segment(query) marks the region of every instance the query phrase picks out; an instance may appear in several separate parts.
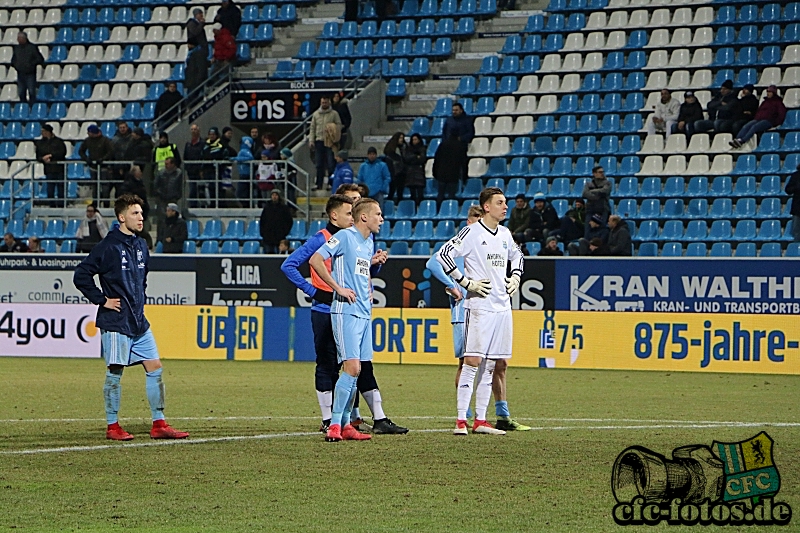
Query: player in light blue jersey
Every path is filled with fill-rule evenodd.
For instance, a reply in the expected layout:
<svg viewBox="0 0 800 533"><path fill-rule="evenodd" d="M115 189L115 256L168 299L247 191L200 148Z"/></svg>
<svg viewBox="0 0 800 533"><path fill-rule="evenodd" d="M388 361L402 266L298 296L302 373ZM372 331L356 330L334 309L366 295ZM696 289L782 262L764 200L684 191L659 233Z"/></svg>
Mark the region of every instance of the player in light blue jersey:
<svg viewBox="0 0 800 533"><path fill-rule="evenodd" d="M464 331L465 323L464 299L467 291L446 274L441 264L434 255L427 261L426 266L433 274L435 278L444 284L446 292L450 295L451 321L453 332L453 340L455 355L459 361L455 382L457 388L462 370L465 345ZM492 391L495 398L495 404L497 420L495 427L502 430L530 431L530 427L521 424L511 418L506 397L506 378L505 365L501 369L496 365L492 383ZM468 212L467 226L479 221L483 214L481 208L477 205L471 207ZM463 271L464 266L462 257L458 257L454 259L459 270ZM479 369L477 374L475 388L479 386L483 370Z"/></svg>
<svg viewBox="0 0 800 533"><path fill-rule="evenodd" d="M354 204L352 211L355 226L340 231L329 239L310 259L309 263L317 274L335 293L331 308L331 320L339 358L343 371L335 385L332 419L325 441L332 442L343 440L368 440L372 436L358 432L349 422L357 389L356 382L361 369L361 361L372 361L372 330L371 326L372 292L370 269L373 261L385 260L385 256L378 258L373 257L374 242L372 234L378 232L383 221L381 210L377 201L369 198L363 198ZM331 257L332 263L331 273L325 266L325 261Z"/></svg>

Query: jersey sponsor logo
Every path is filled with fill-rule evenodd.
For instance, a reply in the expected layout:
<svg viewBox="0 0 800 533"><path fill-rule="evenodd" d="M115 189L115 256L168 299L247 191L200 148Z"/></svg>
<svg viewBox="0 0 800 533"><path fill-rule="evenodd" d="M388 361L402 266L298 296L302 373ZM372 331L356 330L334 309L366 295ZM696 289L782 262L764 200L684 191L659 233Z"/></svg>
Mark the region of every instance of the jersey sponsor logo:
<svg viewBox="0 0 800 533"><path fill-rule="evenodd" d="M495 253L487 253L486 258L487 265L494 268L501 268L505 269L506 265L505 259L504 255Z"/></svg>
<svg viewBox="0 0 800 533"><path fill-rule="evenodd" d="M327 246L331 248L335 248L339 243L339 241L335 236L331 236L326 243Z"/></svg>
<svg viewBox="0 0 800 533"><path fill-rule="evenodd" d="M356 258L355 268L354 273L361 276L369 277L370 273L370 261L366 259L362 258Z"/></svg>

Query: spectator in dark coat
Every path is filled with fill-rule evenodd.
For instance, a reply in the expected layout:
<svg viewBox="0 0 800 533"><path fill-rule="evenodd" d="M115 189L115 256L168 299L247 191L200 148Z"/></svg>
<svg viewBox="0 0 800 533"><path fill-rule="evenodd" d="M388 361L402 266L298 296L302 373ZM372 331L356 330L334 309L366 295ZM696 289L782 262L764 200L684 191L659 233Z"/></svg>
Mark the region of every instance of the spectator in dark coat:
<svg viewBox="0 0 800 533"><path fill-rule="evenodd" d="M107 161L113 160L114 152L114 148L111 140L103 135L99 127L95 125L90 125L87 131L88 135L81 145L78 151L78 155L89 167L91 179L94 182L88 185L92 190L92 197L96 197L96 184L99 177L101 180L101 187L100 196L105 201L110 199L111 190L116 187L116 182L112 182L112 175L110 167L101 164ZM98 170L100 174L98 177Z"/></svg>
<svg viewBox="0 0 800 533"><path fill-rule="evenodd" d="M234 39L237 35L241 25L241 9L235 4L233 0L222 0L221 6L216 15L214 22L216 23L220 23L222 27L228 30Z"/></svg>
<svg viewBox="0 0 800 533"><path fill-rule="evenodd" d="M673 127L673 133L684 133L689 137L694 131L694 124L704 118L702 107L692 91L686 91L684 94L684 103L681 104L677 123Z"/></svg>
<svg viewBox="0 0 800 533"><path fill-rule="evenodd" d="M201 86L206 80L208 76L208 72L209 64L207 51L201 46L194 46L189 43L188 48L189 48L186 60L185 77L184 85L186 86L187 97L197 88Z"/></svg>
<svg viewBox="0 0 800 533"><path fill-rule="evenodd" d="M150 208L147 198L147 193L141 168L135 164L127 174L120 188L119 196L127 193L135 195L141 198L143 201L142 209L143 213L143 217L146 221Z"/></svg>
<svg viewBox="0 0 800 533"><path fill-rule="evenodd" d="M766 90L766 97L759 107L753 119L749 122L736 134L736 138L729 143L733 148L739 148L751 138L755 135L781 125L784 121L787 113L787 109L778 93L778 89L775 85L771 85Z"/></svg>
<svg viewBox="0 0 800 533"><path fill-rule="evenodd" d="M401 132L395 132L385 146L383 152L384 156L383 160L387 165L389 169L391 177L388 194L386 199L393 200L398 204L403 198L406 174L405 171L405 165L402 152L405 147L405 135Z"/></svg>
<svg viewBox="0 0 800 533"><path fill-rule="evenodd" d="M132 135L133 137L125 156L125 161L133 161L135 165L143 166L151 162L153 157L154 146L152 141L142 128L135 128Z"/></svg>
<svg viewBox="0 0 800 533"><path fill-rule="evenodd" d="M589 245L591 240L598 237L605 244L608 240L609 230L603 218L598 214L593 214L589 220L587 226L588 230L586 236L580 239L577 243L573 242L568 245L569 256L580 255L589 255Z"/></svg>
<svg viewBox="0 0 800 533"><path fill-rule="evenodd" d="M186 142L183 154L184 166L189 184L189 191L190 207L197 207L199 190L198 189L198 183L202 180L205 143L201 136L201 130L197 124L190 125L190 140ZM201 192L205 193L205 187Z"/></svg>
<svg viewBox="0 0 800 533"><path fill-rule="evenodd" d="M124 179L126 174L130 168L130 162L125 163L129 148L134 141L133 135L126 121L122 120L117 122L117 130L115 134L111 139L113 147L113 160L124 162L111 166L112 179L114 183L112 187L116 188Z"/></svg>
<svg viewBox="0 0 800 533"><path fill-rule="evenodd" d="M418 207L423 199L426 183L425 168L427 160L426 151L426 147L422 138L417 132L411 136L409 143L404 144L402 154L405 167L405 184L409 189L412 199Z"/></svg>
<svg viewBox="0 0 800 533"><path fill-rule="evenodd" d="M29 41L25 32L21 31L17 34L17 40L18 44L13 47L11 62L17 73L17 80L18 94L20 102L34 103L36 98L37 82L36 76L37 72L37 66L44 65L45 61L37 46Z"/></svg>
<svg viewBox="0 0 800 533"><path fill-rule="evenodd" d="M200 47L207 56L208 53L208 42L205 30L205 20L203 10L200 8L194 8L192 11L192 17L187 23L187 43L191 49L191 47Z"/></svg>
<svg viewBox="0 0 800 533"><path fill-rule="evenodd" d="M621 219L618 215L610 215L608 222L610 230L608 238L608 254L614 256L632 256L632 247L630 231L627 223Z"/></svg>
<svg viewBox="0 0 800 533"><path fill-rule="evenodd" d="M167 90L162 93L156 103L155 110L155 118L161 117L156 127L160 130L166 129L174 121L177 116L177 110L172 108L183 100L183 95L177 89L177 82L171 80L167 85Z"/></svg>
<svg viewBox="0 0 800 533"><path fill-rule="evenodd" d="M528 228L531 209L524 194L520 193L515 198L515 205L511 210L507 225L508 229L512 234L515 242L519 243L524 242L524 233Z"/></svg>
<svg viewBox="0 0 800 533"><path fill-rule="evenodd" d="M177 203L183 194L183 174L174 158L167 158L164 163L165 165L164 169L157 173L154 179L153 188L154 195L159 199L159 205L163 205L173 203Z"/></svg>
<svg viewBox="0 0 800 533"><path fill-rule="evenodd" d="M166 207L166 214L163 225L159 223L157 241L162 243L163 246L162 253L177 254L183 253L183 244L188 238L188 230L185 220L181 217L178 205L174 203L169 203Z"/></svg>
<svg viewBox="0 0 800 533"><path fill-rule="evenodd" d="M701 133L709 131L731 133L734 122L741 119L741 108L736 94L733 89L733 82L727 79L721 86L719 91L707 105L708 119L695 121L692 127L691 133Z"/></svg>
<svg viewBox="0 0 800 533"><path fill-rule="evenodd" d="M528 229L526 229L524 233L526 241L534 241L543 243L550 231L558 229L559 225L559 220L556 211L548 201L543 193L536 193L534 196L534 206L529 213Z"/></svg>
<svg viewBox="0 0 800 533"><path fill-rule="evenodd" d="M12 233L9 232L4 234L3 242L0 246L0 252L6 252L21 253L28 252L28 248L26 244L21 241L15 239Z"/></svg>
<svg viewBox="0 0 800 533"><path fill-rule="evenodd" d="M462 155L461 179L466 181L468 170L468 162L467 153L469 144L475 136L475 132L473 119L466 114L461 103L455 102L452 106L452 115L446 121L443 128L442 140L455 139L459 141Z"/></svg>
<svg viewBox="0 0 800 533"><path fill-rule="evenodd" d="M607 256L611 255L609 252L609 248L607 244L599 237L595 237L590 240L588 244L588 253L585 255L594 256Z"/></svg>
<svg viewBox="0 0 800 533"><path fill-rule="evenodd" d="M271 201L266 203L262 211L260 219L260 230L265 254L274 254L278 253L278 247L281 240L285 239L291 230L293 222L291 211L288 206L284 203L278 190L273 189L271 196Z"/></svg>
<svg viewBox="0 0 800 533"><path fill-rule="evenodd" d="M586 211L585 216L587 220L596 214L601 216L604 225L610 212L610 205L609 201L611 194L611 184L605 175L603 166L595 166L592 170L593 175L591 180L586 183L582 192L582 197L586 199ZM588 228L586 228L584 237L588 237Z"/></svg>
<svg viewBox="0 0 800 533"><path fill-rule="evenodd" d="M436 151L432 170L434 178L438 181L438 196L437 200L439 207L445 199L455 199L459 183L462 179L466 182L466 174L463 174L462 168L466 163L467 159L466 152L462 150L461 142L457 138L451 137L442 141Z"/></svg>
<svg viewBox="0 0 800 533"><path fill-rule="evenodd" d="M44 164L45 177L47 181L47 197L53 199L52 204L56 204L55 198L65 198L64 189L64 184L65 166L57 163L65 160L67 152L66 146L63 140L55 136L53 127L47 124L41 126L42 132L42 139L35 141L36 151L36 160Z"/></svg>
<svg viewBox="0 0 800 533"><path fill-rule="evenodd" d="M538 253L537 256L547 257L550 256L554 257L563 256L564 254L558 247L558 239L555 237L547 237L545 244Z"/></svg>
<svg viewBox="0 0 800 533"><path fill-rule="evenodd" d="M800 241L800 165L798 165L797 169L790 177L785 188L785 192L792 197L792 205L791 209L792 221L792 230L793 240L796 242Z"/></svg>
<svg viewBox="0 0 800 533"><path fill-rule="evenodd" d="M348 99L344 98L340 92L335 92L332 96L332 107L339 115L342 124L339 145L341 149L345 149L347 145L347 134L352 122L352 116L349 110L349 103Z"/></svg>
<svg viewBox="0 0 800 533"><path fill-rule="evenodd" d="M579 223L578 218L578 214L575 209L570 209L560 220L560 228L549 233L549 236L555 237L564 243L568 243L580 239L584 234L584 229L583 224Z"/></svg>
<svg viewBox="0 0 800 533"><path fill-rule="evenodd" d="M759 103L755 89L754 84L746 84L743 88L740 94L739 103L741 113L740 116L741 118L735 121L731 132L737 132L741 130L743 126L754 118L759 106Z"/></svg>

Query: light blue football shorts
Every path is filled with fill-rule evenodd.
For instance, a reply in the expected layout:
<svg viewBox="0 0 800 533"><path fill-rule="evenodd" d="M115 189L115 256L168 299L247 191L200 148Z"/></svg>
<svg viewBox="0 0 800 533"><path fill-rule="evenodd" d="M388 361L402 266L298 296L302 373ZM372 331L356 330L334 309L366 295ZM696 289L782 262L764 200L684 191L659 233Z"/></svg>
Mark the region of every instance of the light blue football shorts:
<svg viewBox="0 0 800 533"><path fill-rule="evenodd" d="M119 332L105 331L101 330L101 351L107 366L114 365L130 366L146 361L159 359L159 355L155 340L151 330L149 329L143 334L136 337L130 337Z"/></svg>
<svg viewBox="0 0 800 533"><path fill-rule="evenodd" d="M351 359L358 359L362 361L371 361L373 357L373 346L371 320L367 318L363 318L348 314L331 313L332 327L337 349L339 363Z"/></svg>
<svg viewBox="0 0 800 533"><path fill-rule="evenodd" d="M465 326L464 322L456 322L452 323L453 341L454 349L456 358L460 359L464 357L465 346L464 327Z"/></svg>

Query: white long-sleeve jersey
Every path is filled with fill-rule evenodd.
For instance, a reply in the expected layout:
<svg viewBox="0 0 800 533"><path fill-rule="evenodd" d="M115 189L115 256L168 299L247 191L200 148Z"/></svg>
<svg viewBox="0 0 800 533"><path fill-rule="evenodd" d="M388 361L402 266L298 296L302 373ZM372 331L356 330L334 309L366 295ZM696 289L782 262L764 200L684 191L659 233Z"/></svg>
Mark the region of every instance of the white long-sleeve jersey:
<svg viewBox="0 0 800 533"><path fill-rule="evenodd" d="M477 309L498 312L510 309L510 296L506 293L505 282L509 269L511 275L515 274L522 275L524 258L522 253L514 241L510 232L505 226L500 225L492 232L480 221L463 228L439 250L436 256L447 274L458 282L463 276L475 280L489 279L492 287L490 294L483 298L474 293L468 292L465 303L465 309ZM455 257L463 257L465 273L460 272L455 262Z"/></svg>

